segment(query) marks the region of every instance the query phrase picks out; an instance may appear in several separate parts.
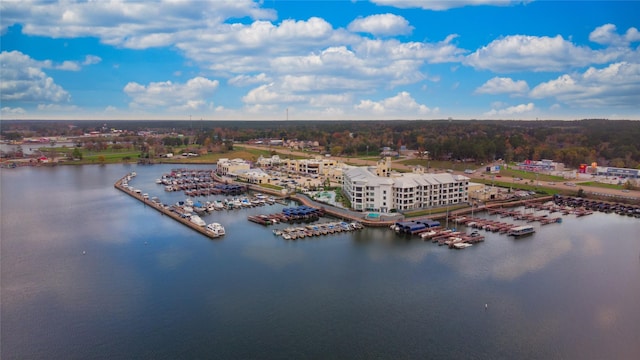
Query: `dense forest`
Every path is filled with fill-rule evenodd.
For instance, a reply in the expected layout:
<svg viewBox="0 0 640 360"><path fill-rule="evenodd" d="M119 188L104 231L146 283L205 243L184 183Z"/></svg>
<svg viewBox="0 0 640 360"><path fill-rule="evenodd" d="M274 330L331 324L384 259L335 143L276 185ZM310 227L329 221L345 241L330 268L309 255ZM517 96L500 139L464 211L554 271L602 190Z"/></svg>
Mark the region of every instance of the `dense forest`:
<svg viewBox="0 0 640 360"><path fill-rule="evenodd" d="M386 121L153 121L3 121L1 127L3 138L8 139L23 136L71 136L102 129L114 128L131 131L152 131L157 134L182 134L189 137L193 143L201 144L206 143L240 142L258 139L312 140L319 142L323 150L346 155L363 155L368 151L372 154L385 147L397 150L404 147L440 160L472 160L483 162L499 159L511 161L550 159L575 167L582 163L635 168L640 165L640 121L590 119L574 121L498 121L476 120Z"/></svg>

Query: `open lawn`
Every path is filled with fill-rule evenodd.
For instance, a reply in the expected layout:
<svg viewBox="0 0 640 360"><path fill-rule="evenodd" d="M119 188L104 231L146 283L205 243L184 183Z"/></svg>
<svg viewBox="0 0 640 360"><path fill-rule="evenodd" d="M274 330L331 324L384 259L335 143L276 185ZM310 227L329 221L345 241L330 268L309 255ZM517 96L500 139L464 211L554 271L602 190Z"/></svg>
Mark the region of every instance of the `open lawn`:
<svg viewBox="0 0 640 360"><path fill-rule="evenodd" d="M444 161L421 159L415 158L411 159L396 161L398 163L409 166L414 166L419 165L431 169L440 169L444 170L451 169L457 171L463 171L466 169L479 169L482 165L475 163L466 163L451 161Z"/></svg>
<svg viewBox="0 0 640 360"><path fill-rule="evenodd" d="M612 189L617 189L621 190L624 189L624 186L615 184L604 183L596 182L588 181L590 182L580 182L575 184L578 186L587 186L603 188Z"/></svg>

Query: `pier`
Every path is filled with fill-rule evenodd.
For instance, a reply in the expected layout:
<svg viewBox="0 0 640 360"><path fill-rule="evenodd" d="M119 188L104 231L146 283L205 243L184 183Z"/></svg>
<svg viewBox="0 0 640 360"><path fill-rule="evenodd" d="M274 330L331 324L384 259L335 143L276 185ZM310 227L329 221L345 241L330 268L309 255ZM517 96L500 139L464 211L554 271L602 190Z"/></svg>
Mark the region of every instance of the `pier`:
<svg viewBox="0 0 640 360"><path fill-rule="evenodd" d="M164 206L164 205L157 201L152 201L138 190L131 190L127 187L123 185L127 183L129 179L131 179L132 174L128 174L117 181L114 185L115 188L127 194L148 206L160 212L161 214L166 215L188 227L210 238L216 238L220 236L207 230L206 226L200 226L186 218Z"/></svg>

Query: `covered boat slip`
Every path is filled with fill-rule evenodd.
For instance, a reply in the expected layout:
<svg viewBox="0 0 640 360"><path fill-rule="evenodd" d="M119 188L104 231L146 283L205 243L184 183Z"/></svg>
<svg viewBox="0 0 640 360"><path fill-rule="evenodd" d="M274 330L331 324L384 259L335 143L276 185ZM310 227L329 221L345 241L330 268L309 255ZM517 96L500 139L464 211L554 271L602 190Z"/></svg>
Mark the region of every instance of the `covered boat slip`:
<svg viewBox="0 0 640 360"><path fill-rule="evenodd" d="M416 234L427 230L431 228L438 227L441 225L439 221L431 220L427 219L425 220L408 221L400 222L396 222L394 226L396 231L403 232L411 234Z"/></svg>

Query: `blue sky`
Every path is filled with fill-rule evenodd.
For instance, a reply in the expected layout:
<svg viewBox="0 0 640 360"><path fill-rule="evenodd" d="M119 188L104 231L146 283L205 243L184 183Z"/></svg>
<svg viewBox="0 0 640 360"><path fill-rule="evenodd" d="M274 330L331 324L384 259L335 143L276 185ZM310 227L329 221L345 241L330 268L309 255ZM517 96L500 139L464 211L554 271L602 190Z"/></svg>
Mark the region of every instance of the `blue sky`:
<svg viewBox="0 0 640 360"><path fill-rule="evenodd" d="M0 6L1 119L141 119L278 120L290 120L435 119L578 119L587 118L640 119L640 1L524 1L490 0L431 1L422 0L320 1L239 0L223 1L185 0L157 1L1 1Z"/></svg>

